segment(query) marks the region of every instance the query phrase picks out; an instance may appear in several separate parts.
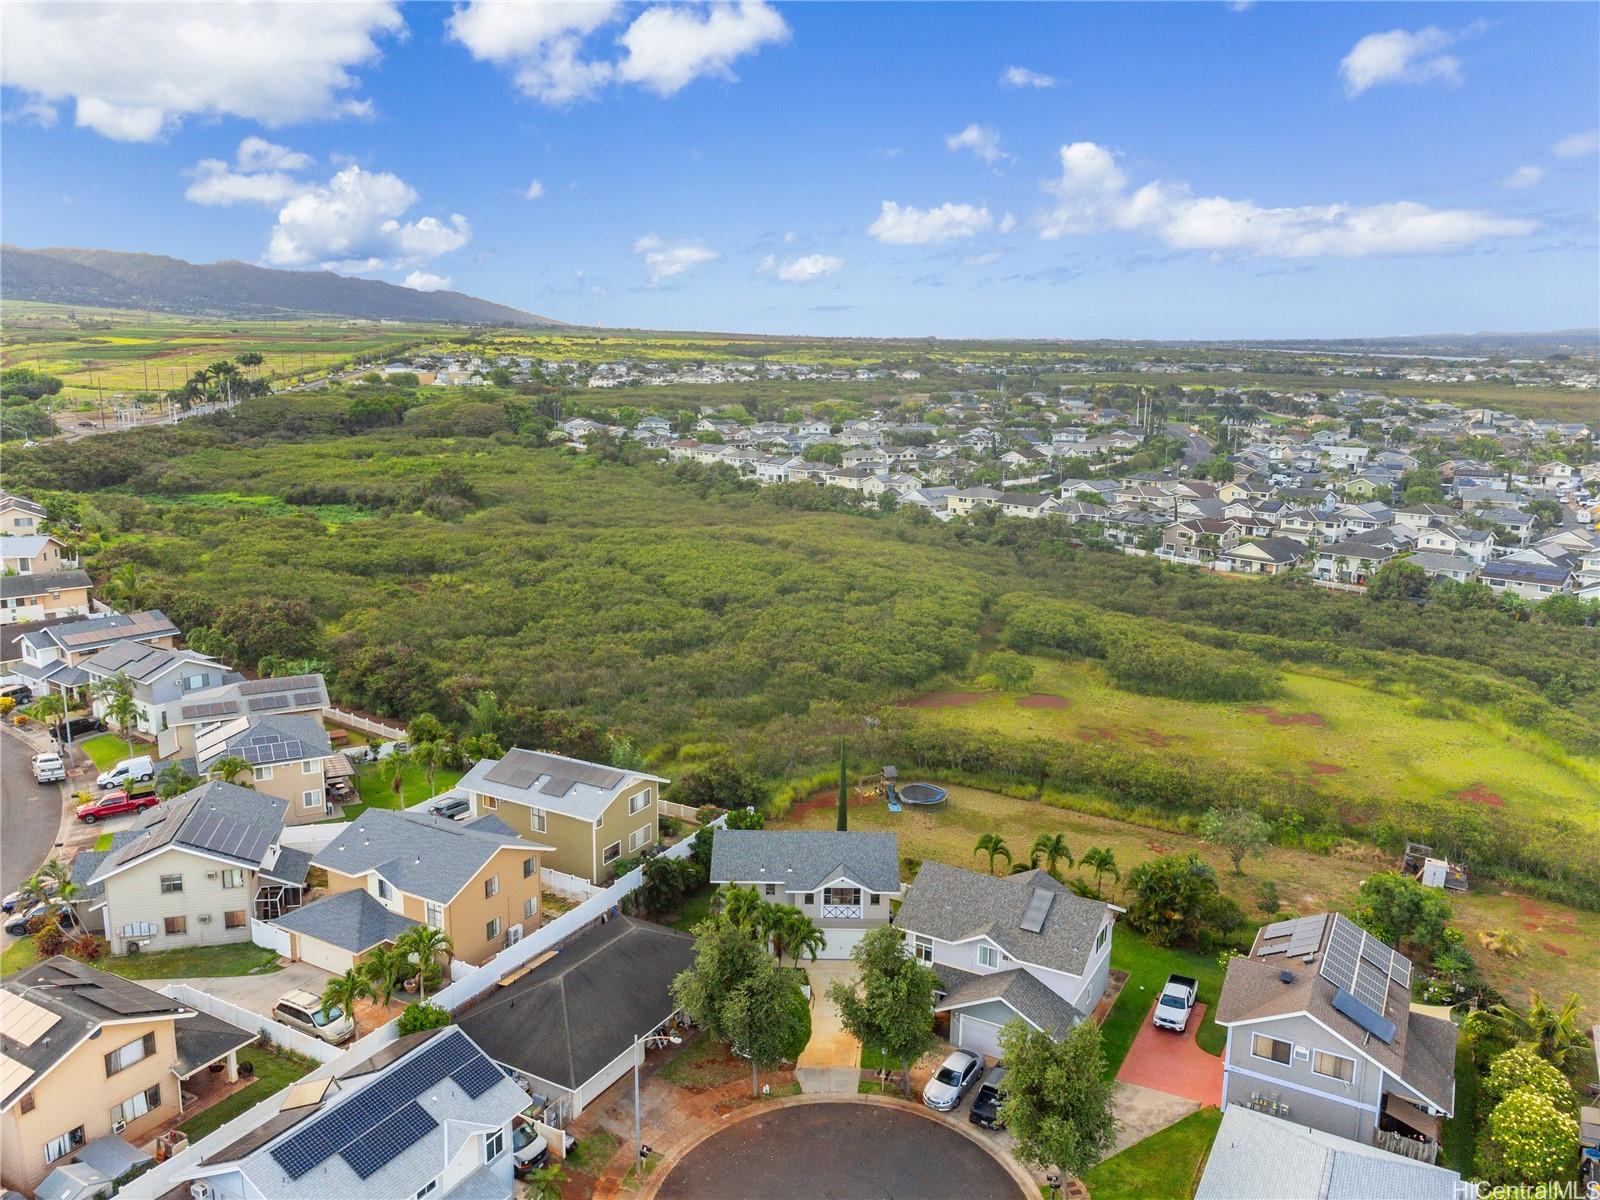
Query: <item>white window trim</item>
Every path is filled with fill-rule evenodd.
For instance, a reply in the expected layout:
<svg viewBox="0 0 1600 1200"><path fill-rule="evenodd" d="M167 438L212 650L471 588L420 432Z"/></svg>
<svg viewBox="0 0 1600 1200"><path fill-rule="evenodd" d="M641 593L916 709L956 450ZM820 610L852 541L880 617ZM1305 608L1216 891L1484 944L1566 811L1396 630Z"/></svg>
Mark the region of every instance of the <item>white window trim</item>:
<svg viewBox="0 0 1600 1200"><path fill-rule="evenodd" d="M485 1135L484 1141L485 1163L491 1163L504 1152L505 1146L504 1129L497 1129Z"/></svg>
<svg viewBox="0 0 1600 1200"><path fill-rule="evenodd" d="M252 769L254 781L259 782L271 781L273 774L273 767L269 765L267 766L257 766Z"/></svg>
<svg viewBox="0 0 1600 1200"><path fill-rule="evenodd" d="M319 773L321 760L312 759L302 761L302 774L309 775Z"/></svg>
<svg viewBox="0 0 1600 1200"><path fill-rule="evenodd" d="M444 913L443 906L436 902L425 901L425 924L429 927L443 931L444 926Z"/></svg>
<svg viewBox="0 0 1600 1200"><path fill-rule="evenodd" d="M997 970L1000 963L1000 951L996 947L986 944L982 944L977 947L976 952L977 965L990 970Z"/></svg>
<svg viewBox="0 0 1600 1200"><path fill-rule="evenodd" d="M651 835L651 829L649 825L638 828L629 836L628 847L630 852L634 851L649 843Z"/></svg>
<svg viewBox="0 0 1600 1200"><path fill-rule="evenodd" d="M325 798L323 794L315 790L305 790L302 794L302 807L307 809L325 806Z"/></svg>
<svg viewBox="0 0 1600 1200"><path fill-rule="evenodd" d="M490 918L486 925L486 938L492 940L500 936L503 927L500 918L497 916Z"/></svg>
<svg viewBox="0 0 1600 1200"><path fill-rule="evenodd" d="M621 842L613 842L602 850L602 864L608 864L614 861L621 856Z"/></svg>
<svg viewBox="0 0 1600 1200"><path fill-rule="evenodd" d="M925 963L931 963L933 959L934 944L932 938L925 935L919 935L913 934L913 956L918 960Z"/></svg>
<svg viewBox="0 0 1600 1200"><path fill-rule="evenodd" d="M651 789L647 788L629 797L629 814L634 815L648 807L651 799Z"/></svg>
<svg viewBox="0 0 1600 1200"><path fill-rule="evenodd" d="M1266 1033L1252 1032L1250 1041L1249 1053L1251 1057L1262 1061L1271 1062L1280 1067L1289 1067L1293 1065L1295 1044L1290 1040L1277 1037ZM1287 1061L1280 1061L1269 1055L1261 1055L1256 1052L1256 1042L1258 1038L1284 1045L1288 1047L1289 1057Z"/></svg>
<svg viewBox="0 0 1600 1200"><path fill-rule="evenodd" d="M525 899L523 908L524 920L531 920L537 915L538 909L538 897L531 896Z"/></svg>
<svg viewBox="0 0 1600 1200"><path fill-rule="evenodd" d="M497 874L489 877L484 881L484 899L492 899L499 895L500 889L499 878Z"/></svg>
<svg viewBox="0 0 1600 1200"><path fill-rule="evenodd" d="M1311 1062L1312 1072L1317 1076L1347 1085L1354 1085L1356 1060L1350 1057L1319 1049L1313 1049L1311 1053ZM1318 1056L1349 1064L1350 1075L1347 1080L1339 1074L1326 1072L1317 1067Z"/></svg>

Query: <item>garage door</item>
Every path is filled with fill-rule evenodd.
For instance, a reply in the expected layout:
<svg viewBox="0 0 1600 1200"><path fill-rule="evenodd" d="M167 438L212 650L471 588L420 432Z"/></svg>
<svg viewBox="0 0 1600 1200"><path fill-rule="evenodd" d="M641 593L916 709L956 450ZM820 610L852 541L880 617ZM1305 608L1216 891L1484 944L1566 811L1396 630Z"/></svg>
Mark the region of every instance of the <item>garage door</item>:
<svg viewBox="0 0 1600 1200"><path fill-rule="evenodd" d="M1000 1025L957 1012L954 1018L952 1031L954 1044L973 1053L996 1059L1001 1058L1001 1049L999 1041Z"/></svg>
<svg viewBox="0 0 1600 1200"><path fill-rule="evenodd" d="M866 929L829 929L824 931L828 943L819 953L819 958L828 959L840 959L849 958L854 948L865 936Z"/></svg>
<svg viewBox="0 0 1600 1200"><path fill-rule="evenodd" d="M354 956L345 949L303 934L297 934L295 938L298 957L306 963L319 967L336 975L341 975L354 965Z"/></svg>

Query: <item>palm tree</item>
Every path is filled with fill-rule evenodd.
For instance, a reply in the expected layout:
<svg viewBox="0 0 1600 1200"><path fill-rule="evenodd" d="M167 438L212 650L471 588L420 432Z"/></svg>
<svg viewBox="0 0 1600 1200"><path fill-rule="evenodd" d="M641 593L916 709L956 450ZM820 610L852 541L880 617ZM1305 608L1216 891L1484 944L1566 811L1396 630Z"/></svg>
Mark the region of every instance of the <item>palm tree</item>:
<svg viewBox="0 0 1600 1200"><path fill-rule="evenodd" d="M146 590L138 571L132 563L124 563L112 573L102 588L103 595L112 604L120 609L137 610L142 608Z"/></svg>
<svg viewBox="0 0 1600 1200"><path fill-rule="evenodd" d="M250 786L250 779L241 780L241 776L253 776L253 768L251 763L240 755L227 755L217 760L208 771L211 778L230 783Z"/></svg>
<svg viewBox="0 0 1600 1200"><path fill-rule="evenodd" d="M380 764L380 777L400 800L400 806L404 807L404 773L411 760L411 753L395 749Z"/></svg>
<svg viewBox="0 0 1600 1200"><path fill-rule="evenodd" d="M326 1020L335 1008L340 1009L354 1021L354 1006L360 999L371 998L372 992L366 974L353 966L341 976L330 979L325 985L321 998L321 1014Z"/></svg>
<svg viewBox="0 0 1600 1200"><path fill-rule="evenodd" d="M42 722L48 722L55 718L65 716L66 706L65 701L59 693L50 693L29 705L28 710L31 716L35 719Z"/></svg>
<svg viewBox="0 0 1600 1200"><path fill-rule="evenodd" d="M530 1171L523 1177L526 1187L525 1196L527 1200L560 1200L562 1193L561 1185L565 1178L565 1170L560 1161L550 1161L543 1166Z"/></svg>
<svg viewBox="0 0 1600 1200"><path fill-rule="evenodd" d="M163 800L169 799L193 788L200 782L187 773L179 763L171 763L160 771L156 777L157 793Z"/></svg>
<svg viewBox="0 0 1600 1200"><path fill-rule="evenodd" d="M987 853L989 862L989 870L991 874L995 874L994 865L997 857L1003 857L1009 866L1012 862L1012 854L1001 836L994 833L985 833L979 837L973 853Z"/></svg>
<svg viewBox="0 0 1600 1200"><path fill-rule="evenodd" d="M821 951L827 947L827 938L825 932L815 924L809 916L797 909L784 906L792 916L786 916L784 929L787 951L797 969L803 953L813 962L817 960Z"/></svg>
<svg viewBox="0 0 1600 1200"><path fill-rule="evenodd" d="M427 925L417 925L405 931L395 942L395 948L405 962L418 964L419 998L425 1000L427 976L430 968L436 966L441 955L447 967L453 952L453 941L446 932Z"/></svg>
<svg viewBox="0 0 1600 1200"><path fill-rule="evenodd" d="M1505 1003L1495 1004L1488 1010L1495 1029L1516 1045L1534 1050L1539 1056L1565 1072L1571 1072L1578 1064L1579 1056L1587 1052L1588 1042L1580 1023L1583 1006L1577 993L1571 993L1559 1008L1552 1008L1537 989L1529 989L1529 1009L1524 1013Z"/></svg>
<svg viewBox="0 0 1600 1200"><path fill-rule="evenodd" d="M1101 892L1101 880L1104 874L1110 874L1115 879L1120 880L1120 872L1117 865L1114 853L1110 847L1105 848L1092 848L1085 852L1079 862L1080 867L1095 871L1095 890L1097 897Z"/></svg>
<svg viewBox="0 0 1600 1200"><path fill-rule="evenodd" d="M409 974L409 964L398 949L380 945L369 952L362 965L374 1002L387 1009L401 980Z"/></svg>
<svg viewBox="0 0 1600 1200"><path fill-rule="evenodd" d="M119 672L91 686L92 694L97 698L105 701L105 713L120 729L127 745L129 758L133 756L132 728L138 717L138 707L132 696L132 686L125 673Z"/></svg>
<svg viewBox="0 0 1600 1200"><path fill-rule="evenodd" d="M722 913L734 928L750 930L759 930L766 904L754 887L729 886L723 892L720 898Z"/></svg>
<svg viewBox="0 0 1600 1200"><path fill-rule="evenodd" d="M1039 834L1031 849L1030 860L1032 867L1037 868L1042 857L1047 873L1053 877L1058 878L1057 865L1063 858L1069 868L1075 864L1063 834Z"/></svg>
<svg viewBox="0 0 1600 1200"><path fill-rule="evenodd" d="M441 738L414 744L409 752L410 759L425 768L429 795L434 795L437 771L451 761L454 751L449 742Z"/></svg>

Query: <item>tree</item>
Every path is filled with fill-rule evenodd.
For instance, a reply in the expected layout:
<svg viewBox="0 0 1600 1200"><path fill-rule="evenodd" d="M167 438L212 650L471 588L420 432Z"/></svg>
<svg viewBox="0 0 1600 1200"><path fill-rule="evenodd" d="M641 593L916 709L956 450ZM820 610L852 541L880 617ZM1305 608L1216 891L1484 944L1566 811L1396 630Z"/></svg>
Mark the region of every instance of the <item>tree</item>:
<svg viewBox="0 0 1600 1200"><path fill-rule="evenodd" d="M396 989L409 973L409 965L398 949L381 945L368 952L360 966L368 981L371 996L376 1003L386 1008L393 998Z"/></svg>
<svg viewBox="0 0 1600 1200"><path fill-rule="evenodd" d="M217 760L208 771L211 778L230 783L248 786L253 774L253 767L247 759L238 755L227 755Z"/></svg>
<svg viewBox="0 0 1600 1200"><path fill-rule="evenodd" d="M124 563L113 572L102 586L101 591L106 600L118 609L133 611L143 609L147 592L137 568L131 563Z"/></svg>
<svg viewBox="0 0 1600 1200"><path fill-rule="evenodd" d="M1002 690L1011 691L1019 691L1033 679L1034 667L1023 655L1010 651L995 651L989 655L985 663L988 673Z"/></svg>
<svg viewBox="0 0 1600 1200"><path fill-rule="evenodd" d="M1589 1051L1581 1020L1583 1006L1577 993L1571 993L1559 1008L1552 1008L1537 989L1529 989L1529 1007L1525 1013L1505 1003L1494 1004L1488 1011L1492 1027L1500 1037L1514 1045L1534 1049L1541 1058L1570 1074L1576 1069L1580 1056Z"/></svg>
<svg viewBox="0 0 1600 1200"><path fill-rule="evenodd" d="M402 808L404 803L405 772L411 761L411 752L394 749L382 761L379 768L380 777L400 800Z"/></svg>
<svg viewBox="0 0 1600 1200"><path fill-rule="evenodd" d="M443 977L439 961L442 957L447 967L453 953L453 939L443 931L427 925L417 925L406 930L395 940L395 948L406 962L417 964L418 971L419 999L425 999L429 976L436 973Z"/></svg>
<svg viewBox="0 0 1600 1200"><path fill-rule="evenodd" d="M846 743L842 737L840 743L836 822L836 831L848 831L848 781Z"/></svg>
<svg viewBox="0 0 1600 1200"><path fill-rule="evenodd" d="M161 799L166 800L183 793L198 785L200 781L186 772L179 763L171 763L160 771L156 777L157 793Z"/></svg>
<svg viewBox="0 0 1600 1200"><path fill-rule="evenodd" d="M437 773L440 768L448 765L454 758L455 750L447 740L441 739L412 744L408 757L425 769L429 797L435 795Z"/></svg>
<svg viewBox="0 0 1600 1200"><path fill-rule="evenodd" d="M121 731L127 746L129 758L133 756L132 729L138 718L138 707L132 696L132 684L121 671L92 685L90 694L104 702L104 712Z"/></svg>
<svg viewBox="0 0 1600 1200"><path fill-rule="evenodd" d="M737 1031L729 1026L727 1002L737 987L753 977L763 967L774 969L764 950L744 929L735 926L724 917L704 921L696 930L695 962L674 979L671 988L675 1003L713 1038L731 1044Z"/></svg>
<svg viewBox="0 0 1600 1200"><path fill-rule="evenodd" d="M1097 1022L1083 1019L1061 1041L1017 1018L1001 1029L1000 1041L1007 1070L1005 1096L999 1113L1014 1140L1018 1158L1039 1168L1055 1167L1067 1174L1080 1177L1102 1159L1113 1144L1116 1125L1113 1110L1114 1081L1108 1075Z"/></svg>
<svg viewBox="0 0 1600 1200"><path fill-rule="evenodd" d="M1224 849L1230 858L1235 874L1242 874L1242 861L1248 855L1261 855L1270 839L1271 825L1253 810L1235 807L1223 808L1213 807L1203 815L1199 824L1199 831L1203 840Z"/></svg>
<svg viewBox="0 0 1600 1200"><path fill-rule="evenodd" d="M438 1004L421 1002L414 1002L407 1005L398 1020L397 1031L400 1036L435 1028L441 1028L452 1023L453 1018L449 1010Z"/></svg>
<svg viewBox="0 0 1600 1200"><path fill-rule="evenodd" d="M834 980L828 994L838 1008L843 1026L865 1047L883 1052L886 1060L901 1063L903 1088L909 1096L911 1064L933 1043L933 1000L938 981L932 970L908 953L902 936L893 926L880 926L869 931L851 951L857 969L855 978Z"/></svg>
<svg viewBox="0 0 1600 1200"><path fill-rule="evenodd" d="M1424 599L1428 595L1430 587L1429 577L1421 567L1403 559L1397 559L1384 564L1368 581L1367 596L1370 601L1398 601Z"/></svg>
<svg viewBox="0 0 1600 1200"><path fill-rule="evenodd" d="M767 905L754 886L744 887L728 885L723 890L719 898L721 914L733 928L748 932L759 931Z"/></svg>
<svg viewBox="0 0 1600 1200"><path fill-rule="evenodd" d="M976 844L974 854L987 854L990 874L995 874L994 865L997 857L1003 857L1009 866L1012 862L1012 855L1002 837L995 833L989 832L981 835Z"/></svg>
<svg viewBox="0 0 1600 1200"><path fill-rule="evenodd" d="M733 1052L750 1060L752 1072L752 1096L759 1094L759 1071L777 1066L780 1061L798 1054L809 1034L809 1008L794 976L780 970L776 964L763 956L753 971L734 983L722 1002L719 1021Z"/></svg>
<svg viewBox="0 0 1600 1200"><path fill-rule="evenodd" d="M352 966L342 975L328 980L321 995L321 1014L325 1019L330 1017L335 1009L339 1009L353 1020L356 1001L373 997L370 982L364 971Z"/></svg>
<svg viewBox="0 0 1600 1200"><path fill-rule="evenodd" d="M774 952L780 962L785 957L791 957L797 969L802 952L815 961L826 946L826 935L809 916L798 908L787 904L768 905L765 923L765 931L772 941Z"/></svg>
<svg viewBox="0 0 1600 1200"><path fill-rule="evenodd" d="M471 701L464 702L463 707L467 716L468 732L473 735L486 735L498 738L505 734L506 720L495 692L487 690L479 690Z"/></svg>
<svg viewBox="0 0 1600 1200"><path fill-rule="evenodd" d="M731 812L753 806L759 811L765 804L768 790L759 776L737 765L731 757L722 754L695 770L686 773L673 784L671 798L675 801L697 809L710 803Z"/></svg>
<svg viewBox="0 0 1600 1200"><path fill-rule="evenodd" d="M1083 869L1093 870L1095 875L1094 887L1097 896L1101 894L1101 881L1104 874L1109 874L1115 879L1120 880L1120 873L1113 850L1109 848L1096 848L1092 847L1079 858L1078 866Z"/></svg>
<svg viewBox="0 0 1600 1200"><path fill-rule="evenodd" d="M1579 1122L1562 1112L1548 1097L1530 1089L1514 1090L1489 1113L1478 1155L1478 1170L1492 1183L1507 1186L1540 1185L1570 1178L1577 1162Z"/></svg>
<svg viewBox="0 0 1600 1200"><path fill-rule="evenodd" d="M1057 833L1053 835L1041 833L1035 840L1031 849L1030 862L1032 867L1037 868L1043 859L1045 871L1053 877L1059 878L1057 867L1059 862L1064 859L1068 867L1074 866L1074 859L1063 834Z"/></svg>
<svg viewBox="0 0 1600 1200"><path fill-rule="evenodd" d="M1393 872L1381 872L1368 877L1358 889L1354 919L1372 934L1390 945L1407 951L1418 950L1428 954L1440 942L1451 915L1451 905L1442 892L1426 887L1413 877Z"/></svg>
<svg viewBox="0 0 1600 1200"><path fill-rule="evenodd" d="M524 1200L560 1200L562 1193L562 1184L567 1176L562 1162L553 1160L522 1175L525 1185Z"/></svg>
<svg viewBox="0 0 1600 1200"><path fill-rule="evenodd" d="M1159 946L1169 946L1182 941L1197 941L1213 902L1220 894L1214 870L1193 853L1184 856L1170 855L1151 859L1133 868L1127 877L1127 888L1132 894L1128 906L1128 922Z"/></svg>
<svg viewBox="0 0 1600 1200"><path fill-rule="evenodd" d="M1482 1087L1483 1094L1493 1106L1514 1091L1531 1090L1544 1096L1568 1116L1577 1116L1580 1105L1579 1096L1561 1071L1538 1055L1531 1047L1518 1046L1508 1050L1495 1057Z"/></svg>

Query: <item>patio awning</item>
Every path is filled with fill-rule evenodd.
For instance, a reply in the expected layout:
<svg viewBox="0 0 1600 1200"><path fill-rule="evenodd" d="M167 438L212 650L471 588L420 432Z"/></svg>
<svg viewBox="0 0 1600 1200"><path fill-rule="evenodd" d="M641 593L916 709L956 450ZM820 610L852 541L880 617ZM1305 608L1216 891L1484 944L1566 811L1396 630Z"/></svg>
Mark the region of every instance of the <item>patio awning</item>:
<svg viewBox="0 0 1600 1200"><path fill-rule="evenodd" d="M355 768L348 756L342 752L337 752L324 759L324 775L326 780L330 781L353 778L356 773Z"/></svg>
<svg viewBox="0 0 1600 1200"><path fill-rule="evenodd" d="M197 1012L192 1016L175 1023L177 1050L177 1061L174 1071L181 1080L187 1080L198 1072L225 1058L229 1054L255 1041L259 1034L202 1012Z"/></svg>
<svg viewBox="0 0 1600 1200"><path fill-rule="evenodd" d="M1382 1109L1386 1115L1435 1142L1440 1140L1443 1119L1431 1115L1423 1108L1391 1091L1384 1095Z"/></svg>

